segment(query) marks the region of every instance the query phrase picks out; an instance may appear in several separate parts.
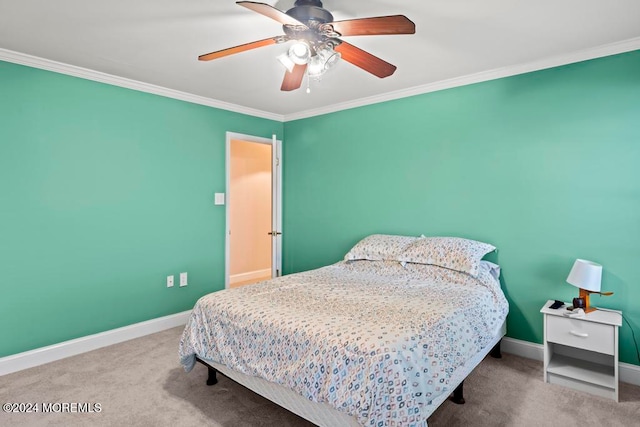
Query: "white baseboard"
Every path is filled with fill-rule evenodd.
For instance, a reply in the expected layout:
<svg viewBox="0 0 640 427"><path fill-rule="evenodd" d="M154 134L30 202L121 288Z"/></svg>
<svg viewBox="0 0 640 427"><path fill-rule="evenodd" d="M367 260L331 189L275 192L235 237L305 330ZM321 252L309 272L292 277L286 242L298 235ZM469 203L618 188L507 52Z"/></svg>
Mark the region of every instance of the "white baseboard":
<svg viewBox="0 0 640 427"><path fill-rule="evenodd" d="M519 356L535 360L544 361L544 345L515 339L513 338L506 337L502 339L501 349L502 351ZM619 377L621 382L623 382L635 385L640 386L640 366L621 362L619 364Z"/></svg>
<svg viewBox="0 0 640 427"><path fill-rule="evenodd" d="M234 275L230 275L229 279L231 284L244 281L264 278L267 277L271 278L271 267L266 269L258 270L249 272L236 274Z"/></svg>
<svg viewBox="0 0 640 427"><path fill-rule="evenodd" d="M544 361L544 347L542 344L538 344L507 337L503 337L501 344L501 350L508 353L535 360Z"/></svg>
<svg viewBox="0 0 640 427"><path fill-rule="evenodd" d="M99 333L32 350L0 358L0 376L37 366L118 343L155 333L186 324L192 310L154 319Z"/></svg>

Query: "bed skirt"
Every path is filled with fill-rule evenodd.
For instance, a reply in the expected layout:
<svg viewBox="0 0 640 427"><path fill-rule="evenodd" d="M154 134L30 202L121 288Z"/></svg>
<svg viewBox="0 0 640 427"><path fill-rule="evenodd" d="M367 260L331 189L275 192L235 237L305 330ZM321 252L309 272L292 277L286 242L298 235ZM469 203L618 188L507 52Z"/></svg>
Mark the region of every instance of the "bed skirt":
<svg viewBox="0 0 640 427"><path fill-rule="evenodd" d="M267 381L261 378L250 376L233 370L222 364L200 359L204 363L212 367L227 377L282 407L321 427L333 427L338 426L355 427L360 425L355 418L324 403L310 401L294 391L281 385ZM506 333L506 319L495 338L484 348L454 373L450 383L451 392L460 385L464 380L480 363L499 342ZM450 393L444 393L433 399L431 414L449 397Z"/></svg>

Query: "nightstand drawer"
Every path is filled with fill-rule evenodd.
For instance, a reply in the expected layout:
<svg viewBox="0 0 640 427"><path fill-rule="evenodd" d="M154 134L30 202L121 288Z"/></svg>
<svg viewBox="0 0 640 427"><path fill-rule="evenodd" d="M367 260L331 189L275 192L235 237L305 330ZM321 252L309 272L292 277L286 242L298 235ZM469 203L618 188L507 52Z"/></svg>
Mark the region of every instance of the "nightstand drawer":
<svg viewBox="0 0 640 427"><path fill-rule="evenodd" d="M614 355L614 348L615 339L613 326L566 317L552 316L546 316L547 320L547 341L569 346L611 355Z"/></svg>

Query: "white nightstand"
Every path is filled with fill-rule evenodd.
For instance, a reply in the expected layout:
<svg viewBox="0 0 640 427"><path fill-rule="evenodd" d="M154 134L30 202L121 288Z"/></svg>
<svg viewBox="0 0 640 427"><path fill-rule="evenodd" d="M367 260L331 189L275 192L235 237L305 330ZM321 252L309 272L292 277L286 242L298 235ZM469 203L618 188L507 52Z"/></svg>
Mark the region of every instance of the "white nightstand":
<svg viewBox="0 0 640 427"><path fill-rule="evenodd" d="M569 387L618 401L619 382L618 377L618 328L622 322L621 311L599 310L586 314L583 318L569 318L563 313L570 313L566 308L570 303L556 310L548 307L555 301L549 300L540 311L544 316L544 381Z"/></svg>

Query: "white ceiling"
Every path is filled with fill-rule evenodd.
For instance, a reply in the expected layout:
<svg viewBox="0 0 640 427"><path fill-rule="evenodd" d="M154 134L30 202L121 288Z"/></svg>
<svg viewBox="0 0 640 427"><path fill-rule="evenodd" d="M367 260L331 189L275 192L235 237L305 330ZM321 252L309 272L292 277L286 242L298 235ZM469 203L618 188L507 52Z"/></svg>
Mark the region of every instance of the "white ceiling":
<svg viewBox="0 0 640 427"><path fill-rule="evenodd" d="M395 74L382 80L344 61L328 72L320 82L311 81L311 94L303 89L291 92L279 91L285 70L274 57L287 49L282 45L268 46L208 62L197 61L197 55L282 34L282 26L275 21L237 5L231 0L0 0L0 48L134 80L285 118L295 117L303 112L324 111L396 94L419 92L423 88L444 81L494 70L523 69L521 64L548 63L550 59L575 58L575 52L592 52L612 44L623 45L625 50L640 49L640 0L433 0L426 1L344 0L324 0L324 7L333 13L335 20L398 14L403 14L416 23L416 35L344 37L347 41L397 66ZM283 11L293 6L293 0L263 1Z"/></svg>

